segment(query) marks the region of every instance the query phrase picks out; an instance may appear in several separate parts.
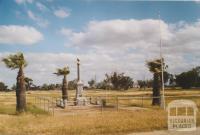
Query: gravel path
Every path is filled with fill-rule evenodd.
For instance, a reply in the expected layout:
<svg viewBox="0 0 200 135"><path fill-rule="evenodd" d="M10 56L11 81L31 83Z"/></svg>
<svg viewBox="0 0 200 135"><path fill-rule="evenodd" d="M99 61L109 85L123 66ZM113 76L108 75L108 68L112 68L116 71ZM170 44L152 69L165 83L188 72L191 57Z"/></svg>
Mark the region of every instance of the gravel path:
<svg viewBox="0 0 200 135"><path fill-rule="evenodd" d="M200 127L198 127L196 131L186 131L188 132L184 131L185 132L181 131L183 132L179 131L170 131L166 130L158 131L149 132L135 133L127 134L130 135L200 135Z"/></svg>

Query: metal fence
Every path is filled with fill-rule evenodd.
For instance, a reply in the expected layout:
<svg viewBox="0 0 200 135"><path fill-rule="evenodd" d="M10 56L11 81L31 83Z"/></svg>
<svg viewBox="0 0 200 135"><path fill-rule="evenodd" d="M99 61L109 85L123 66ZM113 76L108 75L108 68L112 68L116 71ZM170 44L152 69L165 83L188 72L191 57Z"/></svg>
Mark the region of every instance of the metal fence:
<svg viewBox="0 0 200 135"><path fill-rule="evenodd" d="M55 98L49 97L36 96L35 99L35 106L36 106L41 109L42 109L52 115L54 115L54 113L56 105Z"/></svg>
<svg viewBox="0 0 200 135"><path fill-rule="evenodd" d="M152 108L152 99L155 98L161 98L159 97L153 97L145 95L143 96L94 96L86 97L87 99L87 105L82 107L78 106L76 106L76 102L74 98L75 97L70 97L65 107L61 109L58 105L56 101L62 100L59 98L43 96L36 96L28 95L27 98L27 103L29 103L33 104L37 107L47 112L52 115L53 115L59 111L61 111L64 113L70 112L74 112L78 114L79 111L92 112L96 112L93 110L97 110L100 112L110 109L114 110L125 109L132 107L148 108ZM188 99L194 101L197 105L198 108L200 108L200 95L179 95L177 96L165 96L166 105L173 100L182 99ZM1 105L10 106L15 107L16 102L16 98L14 94L0 94L0 101Z"/></svg>

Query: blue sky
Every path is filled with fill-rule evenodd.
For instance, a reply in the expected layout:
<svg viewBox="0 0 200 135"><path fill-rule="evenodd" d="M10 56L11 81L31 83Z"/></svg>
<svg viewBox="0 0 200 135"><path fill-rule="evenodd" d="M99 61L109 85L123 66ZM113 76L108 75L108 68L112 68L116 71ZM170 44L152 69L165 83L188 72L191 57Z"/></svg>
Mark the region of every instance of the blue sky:
<svg viewBox="0 0 200 135"><path fill-rule="evenodd" d="M65 41L64 37L60 37L60 35L56 32L61 28L66 27L72 29L76 31L81 31L90 20L95 20L102 21L100 20L123 19L128 19L132 18L137 19L158 19L158 12L159 10L163 21L164 20L167 23L175 23L181 21L185 21L189 23L196 21L200 18L200 5L195 2L149 2L141 1L143 2L123 1L99 1L93 0L89 1L85 0L55 0L50 2L43 0L35 0L31 3L27 3L29 2L19 4L13 0L0 0L0 17L2 18L0 21L0 25L27 25L32 26L36 28L44 34L44 40L38 43L34 46L8 46L1 43L0 52L10 51L45 52L66 52L67 50L64 46ZM36 22L28 17L27 10L31 11L35 14L41 16L49 21L49 26L46 28L42 28L36 24ZM65 8L70 12L69 16L63 19L58 18L52 13L54 8L55 9L60 7ZM46 11L40 11L36 5L35 2L39 2L47 7L49 9ZM74 51L71 48L70 51Z"/></svg>
<svg viewBox="0 0 200 135"><path fill-rule="evenodd" d="M3 57L10 53L21 51L25 53L30 64L26 71L28 76L32 76L36 84L55 82L61 81L50 74L55 68L66 65L71 66L71 71L70 79L74 79L76 75L75 68L75 58L80 56L83 61L82 69L83 79L87 84L87 81L96 75L100 80L106 72L111 72L115 70L121 72L125 72L135 79L142 79L142 76L152 77L145 66L145 60L158 57L157 40L159 41L159 27L158 12L160 12L161 18L161 24L163 43L166 55L166 61L173 65L178 62L177 66L171 66L169 71L173 73L178 73L199 64L195 60L199 58L198 49L194 49L194 46L198 46L199 41L198 32L196 30L200 29L199 21L200 17L200 3L190 1L186 2L140 1L134 2L134 1L100 0L0 0L0 56ZM15 76L15 72L8 70L1 62L0 67L0 72L8 72L8 74L2 75L0 79L10 85L14 83L16 79L11 79ZM43 79L37 78L36 73L42 75ZM40 69L35 69L37 65L41 65ZM177 61L171 59L176 56ZM185 39L188 39L183 43L181 42ZM132 62L132 66L127 64Z"/></svg>

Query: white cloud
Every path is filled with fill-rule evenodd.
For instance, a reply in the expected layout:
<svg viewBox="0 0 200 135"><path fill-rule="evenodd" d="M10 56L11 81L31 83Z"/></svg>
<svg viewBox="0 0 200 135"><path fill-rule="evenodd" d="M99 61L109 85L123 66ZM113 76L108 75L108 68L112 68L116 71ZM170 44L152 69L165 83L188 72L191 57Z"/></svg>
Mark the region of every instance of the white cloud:
<svg viewBox="0 0 200 135"><path fill-rule="evenodd" d="M69 80L75 79L77 75L76 72L76 58L79 57L81 61L81 79L85 82L83 83L87 84L87 81L94 77L96 75L98 80L100 80L104 78L105 73L109 73L113 71L114 70L121 71L125 72L133 77L136 73L140 74L140 70L137 71L134 74L131 70L135 71L139 67L143 67L145 68L140 68L142 69L146 68L144 67L144 63L142 63L138 65L130 64L128 68L126 65L127 65L129 61L125 61L122 63L116 62L119 60L106 54L100 54L93 52L95 53L90 53L87 55L83 54L63 53L26 53L24 54L25 58L28 62L28 65L26 69L25 67L25 76L31 77L34 81L35 84L39 84L40 85L44 83L61 83L61 81L62 77L58 77L53 74L56 70L58 68L66 66L66 65L70 67L70 73L68 77L68 81ZM1 75L4 80L2 80L11 86L16 81L16 77L17 71L11 71L9 68L8 70L2 62L0 68ZM10 53L0 53L0 59L6 56ZM141 57L143 56L139 56L137 57ZM122 58L125 59L125 57Z"/></svg>
<svg viewBox="0 0 200 135"><path fill-rule="evenodd" d="M198 4L200 4L200 0L193 0Z"/></svg>
<svg viewBox="0 0 200 135"><path fill-rule="evenodd" d="M63 8L59 8L61 9L58 9L54 11L54 15L60 18L65 18L69 16L70 16L70 11L67 10Z"/></svg>
<svg viewBox="0 0 200 135"><path fill-rule="evenodd" d="M41 11L46 11L47 9L47 7L43 4L39 2L36 2L36 4L37 8Z"/></svg>
<svg viewBox="0 0 200 135"><path fill-rule="evenodd" d="M159 42L160 38L159 31L159 21L151 19L137 20L131 19L129 20L116 20L96 21L92 21L85 27L83 31L77 32L69 32L67 31L65 35L70 42L68 43L75 47L78 47L80 52L83 52L83 50L87 50L86 55L88 51L89 52L95 52L101 56L102 54L106 54L115 58L117 65L118 69L123 69L126 71L131 72L131 70L126 70L129 68L124 68L119 65L126 65L130 66L129 62L138 67L136 70L132 68L132 72L138 72L138 76L134 76L137 78L140 77L139 73L145 73L140 69L144 67L145 60L151 59L159 57ZM185 23L187 22L179 22L176 24L170 25L161 20L161 31L163 46L163 51L166 61L169 65L169 71L173 73L179 73L182 71L198 65L199 62L195 61L195 57L199 57L200 45L200 21L190 24ZM188 59L187 61L188 57L192 57L192 60ZM65 33L62 28L63 35ZM123 61L128 61L127 63ZM137 59L137 61L134 60Z"/></svg>
<svg viewBox="0 0 200 135"><path fill-rule="evenodd" d="M33 3L34 0L15 0L16 3L19 4L32 3Z"/></svg>
<svg viewBox="0 0 200 135"><path fill-rule="evenodd" d="M40 17L34 14L32 11L28 10L27 13L29 18L35 21L36 21L37 25L41 27L45 28L49 25L49 21L45 19L43 19Z"/></svg>
<svg viewBox="0 0 200 135"><path fill-rule="evenodd" d="M145 44L145 48L146 47L150 45L155 45L159 43L159 21L150 19L144 20L136 20L133 19L129 20L115 20L103 21L97 22L99 21L93 21L89 23L86 29L82 32L77 33L73 33L70 39L73 45L80 46L101 47L105 47L103 46L118 48L122 48L127 49L127 47L130 47L135 49L138 48L143 48L144 46L141 46ZM166 40L170 39L172 35L168 28L168 25L161 21L161 26L163 33L163 39Z"/></svg>
<svg viewBox="0 0 200 135"><path fill-rule="evenodd" d="M62 78L59 78L52 74L56 68L65 66L67 64L71 70L68 80L76 78L76 59L78 56L81 60L81 78L85 83L96 75L98 81L104 78L105 73L109 73L113 71L124 72L136 80L139 79L150 78L151 74L148 70L145 64L145 60L149 60L159 57L159 24L158 20L149 19L143 20L136 20L132 19L130 20L118 20L96 21L90 22L81 32L75 32L67 28L61 28L60 33L66 36L68 42L74 50L75 46L79 49L71 53L25 53L25 56L30 65L26 68L25 75L32 77L36 84L49 83L60 83ZM200 61L196 59L200 58L200 21L190 24L181 22L173 25L161 21L161 26L163 42L163 51L165 60L169 67L168 71L172 73L179 73L195 66L200 65ZM3 66L0 66L0 72L4 74L1 75L5 82L11 84L15 82L16 72L10 71ZM0 52L0 57L7 55Z"/></svg>
<svg viewBox="0 0 200 135"><path fill-rule="evenodd" d="M60 31L61 34L65 36L71 36L72 33L73 35L73 31L70 29L66 28L62 28Z"/></svg>
<svg viewBox="0 0 200 135"><path fill-rule="evenodd" d="M43 39L43 35L33 27L27 26L11 25L0 25L0 44L15 44L30 45L34 44L38 42Z"/></svg>

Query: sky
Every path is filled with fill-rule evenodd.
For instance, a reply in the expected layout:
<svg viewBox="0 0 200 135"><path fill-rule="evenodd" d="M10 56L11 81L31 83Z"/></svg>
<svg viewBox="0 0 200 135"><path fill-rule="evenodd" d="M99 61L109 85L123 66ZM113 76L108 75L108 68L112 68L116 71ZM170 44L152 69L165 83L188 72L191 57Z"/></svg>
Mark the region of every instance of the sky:
<svg viewBox="0 0 200 135"><path fill-rule="evenodd" d="M97 81L103 80L105 73L110 73L115 71L119 72L123 72L131 77L135 80L142 79L150 79L152 76L146 65L146 61L152 60L160 57L160 40L161 38L163 48L162 50L165 63L170 67L166 70L174 75L200 65L200 7L200 1L143 1L121 0L0 0L0 59L17 52L23 52L29 65L25 69L25 75L33 79L34 84L39 85L46 83L61 83L61 77L58 77L53 74L57 68L61 68L65 66L69 66L71 72L68 76L68 80L76 79L76 59L79 58L81 62L81 79L86 84L91 79L96 77ZM4 63L0 61L0 81L4 82L11 87L16 81L17 70L13 70L7 69Z"/></svg>

